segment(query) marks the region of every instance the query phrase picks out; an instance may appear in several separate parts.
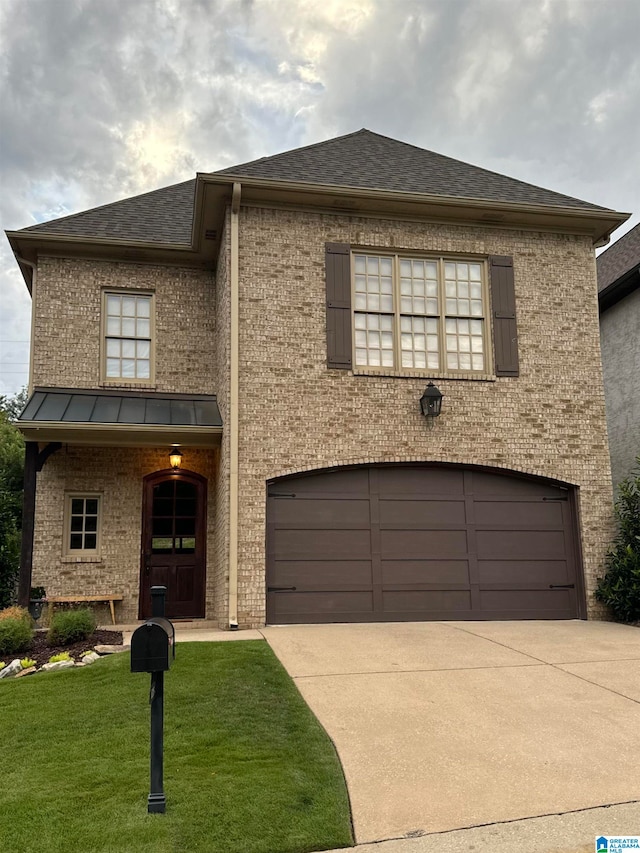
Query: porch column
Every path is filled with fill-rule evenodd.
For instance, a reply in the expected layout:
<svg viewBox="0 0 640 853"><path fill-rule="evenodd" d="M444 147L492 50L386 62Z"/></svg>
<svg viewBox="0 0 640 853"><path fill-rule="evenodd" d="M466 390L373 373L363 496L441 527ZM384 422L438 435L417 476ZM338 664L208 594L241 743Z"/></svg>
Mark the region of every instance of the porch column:
<svg viewBox="0 0 640 853"><path fill-rule="evenodd" d="M36 480L38 465L39 450L37 442L27 441L25 445L24 488L22 519L22 528L21 551L18 590L18 605L24 607L28 607L30 596L32 573L34 535Z"/></svg>

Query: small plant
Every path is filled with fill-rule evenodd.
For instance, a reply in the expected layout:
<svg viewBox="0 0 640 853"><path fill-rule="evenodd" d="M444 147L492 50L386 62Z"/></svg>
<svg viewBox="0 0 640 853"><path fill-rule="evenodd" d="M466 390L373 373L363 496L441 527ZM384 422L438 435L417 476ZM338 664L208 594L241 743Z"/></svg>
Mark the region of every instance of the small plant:
<svg viewBox="0 0 640 853"><path fill-rule="evenodd" d="M32 667L36 666L36 661L28 657L20 660L20 662L23 669L28 669Z"/></svg>
<svg viewBox="0 0 640 853"><path fill-rule="evenodd" d="M8 619L14 619L23 620L30 628L32 624L32 620L28 610L24 608L16 606L12 606L0 611L0 621Z"/></svg>
<svg viewBox="0 0 640 853"><path fill-rule="evenodd" d="M1 661L0 662L0 670L1 670L6 667L6 663Z"/></svg>
<svg viewBox="0 0 640 853"><path fill-rule="evenodd" d="M68 652L61 652L50 657L49 663L55 663L63 661L68 661L73 660Z"/></svg>
<svg viewBox="0 0 640 853"><path fill-rule="evenodd" d="M93 612L86 608L57 613L53 616L47 636L47 640L50 645L67 645L87 639L96 630L96 621Z"/></svg>
<svg viewBox="0 0 640 853"><path fill-rule="evenodd" d="M90 650L83 651L80 655L81 658L83 658L94 653L93 650L89 649Z"/></svg>
<svg viewBox="0 0 640 853"><path fill-rule="evenodd" d="M32 640L33 632L31 625L22 618L7 618L0 621L0 654L13 654L27 648Z"/></svg>
<svg viewBox="0 0 640 853"><path fill-rule="evenodd" d="M619 493L616 503L616 516L619 527L619 531L614 548L607 556L607 571L604 577L600 579L595 595L596 599L609 606L616 620L624 622L633 622L640 621L640 456L635 461L638 466L630 475L619 484Z"/></svg>

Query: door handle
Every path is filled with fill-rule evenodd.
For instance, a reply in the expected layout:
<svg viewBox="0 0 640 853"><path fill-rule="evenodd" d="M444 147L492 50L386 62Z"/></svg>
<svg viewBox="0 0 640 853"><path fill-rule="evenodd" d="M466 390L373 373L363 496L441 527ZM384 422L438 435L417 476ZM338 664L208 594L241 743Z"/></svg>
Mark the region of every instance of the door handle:
<svg viewBox="0 0 640 853"><path fill-rule="evenodd" d="M290 587L276 587L271 586L267 587L267 592L284 591L295 591L298 589L294 586Z"/></svg>
<svg viewBox="0 0 640 853"><path fill-rule="evenodd" d="M549 589L573 589L575 588L575 584L571 583L573 584L557 585L552 585L554 584L549 585Z"/></svg>

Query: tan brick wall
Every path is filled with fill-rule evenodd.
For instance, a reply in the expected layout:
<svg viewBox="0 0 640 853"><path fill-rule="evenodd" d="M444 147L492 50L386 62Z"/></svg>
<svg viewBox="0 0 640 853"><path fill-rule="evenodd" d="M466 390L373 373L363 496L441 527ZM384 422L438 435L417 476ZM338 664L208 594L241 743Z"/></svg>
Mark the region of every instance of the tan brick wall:
<svg viewBox="0 0 640 853"><path fill-rule="evenodd" d="M167 448L109 448L65 446L51 457L38 475L32 585L43 585L48 595L99 594L106 593L123 594L124 602L116 605L116 615L119 622L131 622L137 620L140 571L143 476L168 467ZM70 492L99 492L102 497L102 547L100 557L85 561L63 557L64 494ZM213 451L184 448L183 468L202 474L208 481L207 554L209 564L215 564L216 539L215 520L216 516L215 455ZM207 570L207 616L216 610L215 570Z"/></svg>
<svg viewBox="0 0 640 853"><path fill-rule="evenodd" d="M562 480L579 487L582 545L591 616L599 612L591 596L612 532L612 500L599 346L596 289L592 247L589 238L549 233L381 220L243 207L240 218L240 500L239 585L241 625L261 625L265 616L265 482L272 477L330 466L389 461L441 461L490 465ZM417 404L431 371L422 378L387 378L326 369L324 241L447 253L512 255L514 259L521 377L484 381L437 379L444 396L442 416L429 431Z"/></svg>
<svg viewBox="0 0 640 853"><path fill-rule="evenodd" d="M100 319L102 292L107 289L148 291L155 294L156 331L155 344L155 384L147 386L151 390L179 393L215 393L216 385L214 350L215 307L214 278L211 272L174 267L99 261L61 259L44 257L39 260L36 285L34 338L36 342L33 370L34 384L45 387L97 388L100 384ZM140 387L110 380L107 387Z"/></svg>

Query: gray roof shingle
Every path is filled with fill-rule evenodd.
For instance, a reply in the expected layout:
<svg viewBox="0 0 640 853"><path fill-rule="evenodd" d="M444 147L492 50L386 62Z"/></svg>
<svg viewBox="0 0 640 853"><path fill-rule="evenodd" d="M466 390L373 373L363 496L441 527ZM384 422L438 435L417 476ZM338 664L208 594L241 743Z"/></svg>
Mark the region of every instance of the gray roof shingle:
<svg viewBox="0 0 640 853"><path fill-rule="evenodd" d="M78 237L98 237L127 240L190 245L196 180L188 181L54 220L25 228L23 232L37 232L56 235Z"/></svg>
<svg viewBox="0 0 640 853"><path fill-rule="evenodd" d="M640 224L638 224L614 243L605 251L598 256L597 264L598 292L603 290L634 268L640 267Z"/></svg>
<svg viewBox="0 0 640 853"><path fill-rule="evenodd" d="M604 208L477 167L367 130L362 130L320 143L224 169L213 174L232 175L396 191L460 198L469 198L527 204L600 210Z"/></svg>
<svg viewBox="0 0 640 853"><path fill-rule="evenodd" d="M466 199L470 198L496 202L505 202L600 211L607 209L508 177L363 129L354 133L211 173L213 175L264 178L275 180L393 191ZM196 180L188 181L23 229L24 233L33 232L41 234L190 245Z"/></svg>

